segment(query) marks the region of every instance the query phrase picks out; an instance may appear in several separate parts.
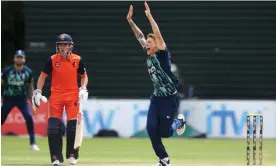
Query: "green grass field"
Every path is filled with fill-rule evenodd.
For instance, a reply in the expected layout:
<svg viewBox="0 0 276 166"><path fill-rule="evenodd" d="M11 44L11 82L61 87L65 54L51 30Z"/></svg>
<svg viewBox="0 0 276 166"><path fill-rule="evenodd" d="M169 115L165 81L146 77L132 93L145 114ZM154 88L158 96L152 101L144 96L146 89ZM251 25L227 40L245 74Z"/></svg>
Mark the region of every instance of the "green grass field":
<svg viewBox="0 0 276 166"><path fill-rule="evenodd" d="M215 166L224 165L239 166L246 165L246 153L245 155L246 140L233 140L189 139L165 139L164 142L170 155L172 166ZM157 162L157 160L148 139L106 139L85 139L81 148L79 162L78 166L116 166L120 165L125 166L150 166ZM10 137L2 137L1 146L2 144L2 151L1 155L2 161L2 166L21 165L43 166L50 165L50 162L47 139L45 138L37 138L37 143L42 151L37 152L29 151L28 138ZM263 145L263 166L269 166L276 165L276 140L264 140ZM66 160L64 165L68 165ZM64 155L65 153L65 147L64 149Z"/></svg>

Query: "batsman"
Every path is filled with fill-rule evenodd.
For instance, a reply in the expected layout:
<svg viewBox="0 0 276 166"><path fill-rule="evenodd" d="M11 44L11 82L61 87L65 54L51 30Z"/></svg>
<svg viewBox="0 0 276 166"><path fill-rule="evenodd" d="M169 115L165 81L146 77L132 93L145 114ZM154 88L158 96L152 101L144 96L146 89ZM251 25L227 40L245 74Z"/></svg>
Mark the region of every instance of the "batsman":
<svg viewBox="0 0 276 166"><path fill-rule="evenodd" d="M61 34L58 38L56 42L56 54L50 56L39 77L37 84L37 89L33 93L32 102L34 107L36 108L40 106L40 101L43 101L42 90L47 76L51 74L51 85L50 106L48 124L48 141L52 165L56 166L61 165L64 161L62 150L62 144L63 146L61 129L62 123L62 119L64 108L65 108L67 117L66 136L66 157L69 161L69 165L73 166L77 164L77 160L79 156L79 148L74 149L75 138L80 140L76 134L77 123L80 106L82 101L87 100L88 96L87 86L88 82L88 77L86 72L84 63L82 59L79 55L72 53L73 48L74 44L72 39L70 35L66 34ZM78 82L78 76L82 77L81 78L81 84L79 89Z"/></svg>

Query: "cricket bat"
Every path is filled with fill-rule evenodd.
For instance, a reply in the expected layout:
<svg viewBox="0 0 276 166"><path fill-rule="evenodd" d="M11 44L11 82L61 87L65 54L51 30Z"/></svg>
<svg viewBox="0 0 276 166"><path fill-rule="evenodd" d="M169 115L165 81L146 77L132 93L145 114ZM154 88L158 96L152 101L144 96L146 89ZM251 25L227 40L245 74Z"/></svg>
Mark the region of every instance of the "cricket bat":
<svg viewBox="0 0 276 166"><path fill-rule="evenodd" d="M77 117L76 132L75 137L74 148L75 150L80 148L81 144L82 144L83 136L83 130L84 126L83 119L82 104L82 100L80 100L79 103L79 112Z"/></svg>

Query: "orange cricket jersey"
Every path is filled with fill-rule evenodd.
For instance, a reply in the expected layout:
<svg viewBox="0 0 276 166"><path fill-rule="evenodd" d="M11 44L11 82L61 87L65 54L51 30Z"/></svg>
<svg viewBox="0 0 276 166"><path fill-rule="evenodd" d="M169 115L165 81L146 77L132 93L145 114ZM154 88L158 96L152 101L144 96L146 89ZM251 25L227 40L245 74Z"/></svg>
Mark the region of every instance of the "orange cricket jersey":
<svg viewBox="0 0 276 166"><path fill-rule="evenodd" d="M52 92L65 92L74 91L78 90L78 84L77 80L79 75L83 78L86 74L86 72L84 64L81 57L79 55L71 53L68 57L68 58L65 59L59 54L52 55L48 60L42 72L41 71L42 74L48 76L51 72L52 74L51 89Z"/></svg>

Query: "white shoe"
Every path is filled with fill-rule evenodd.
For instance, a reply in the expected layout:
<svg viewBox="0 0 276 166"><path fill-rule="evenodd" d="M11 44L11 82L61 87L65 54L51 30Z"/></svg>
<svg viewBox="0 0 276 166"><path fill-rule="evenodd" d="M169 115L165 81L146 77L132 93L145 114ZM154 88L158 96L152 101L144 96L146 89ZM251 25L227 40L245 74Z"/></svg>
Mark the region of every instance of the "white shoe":
<svg viewBox="0 0 276 166"><path fill-rule="evenodd" d="M185 126L186 122L185 117L183 114L179 114L177 119L181 121L181 125L177 128L176 132L178 135L182 135L184 132L186 128L186 124Z"/></svg>
<svg viewBox="0 0 276 166"><path fill-rule="evenodd" d="M158 164L154 165L155 166L171 166L169 158L163 158L165 159L161 159Z"/></svg>
<svg viewBox="0 0 276 166"><path fill-rule="evenodd" d="M77 160L73 157L71 157L67 160L69 160L69 165L71 166L75 166L77 164Z"/></svg>
<svg viewBox="0 0 276 166"><path fill-rule="evenodd" d="M30 149L33 151L39 151L40 150L38 146L35 144L31 145L30 144Z"/></svg>
<svg viewBox="0 0 276 166"><path fill-rule="evenodd" d="M52 164L52 166L60 166L61 164L59 160L55 160Z"/></svg>

